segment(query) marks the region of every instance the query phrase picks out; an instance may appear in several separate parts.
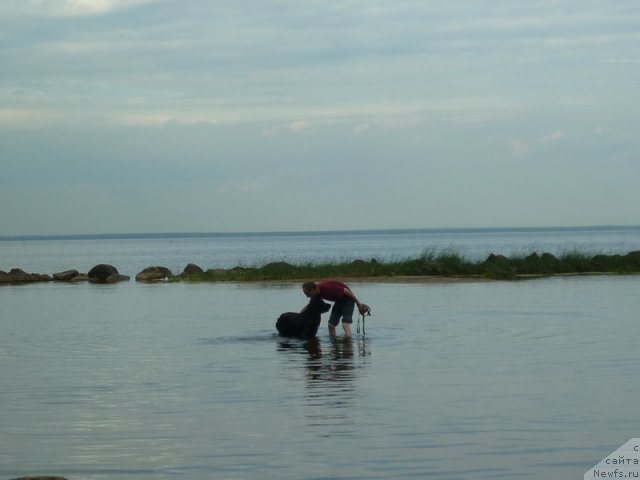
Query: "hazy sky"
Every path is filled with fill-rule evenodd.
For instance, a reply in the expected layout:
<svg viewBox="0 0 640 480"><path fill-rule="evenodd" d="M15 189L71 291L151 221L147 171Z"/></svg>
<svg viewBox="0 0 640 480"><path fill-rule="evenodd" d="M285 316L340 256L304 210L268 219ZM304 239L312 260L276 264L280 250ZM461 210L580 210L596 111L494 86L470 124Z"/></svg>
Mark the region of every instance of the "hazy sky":
<svg viewBox="0 0 640 480"><path fill-rule="evenodd" d="M0 0L0 235L157 232L200 232L516 226L640 225L640 2L636 0L439 0Z"/></svg>

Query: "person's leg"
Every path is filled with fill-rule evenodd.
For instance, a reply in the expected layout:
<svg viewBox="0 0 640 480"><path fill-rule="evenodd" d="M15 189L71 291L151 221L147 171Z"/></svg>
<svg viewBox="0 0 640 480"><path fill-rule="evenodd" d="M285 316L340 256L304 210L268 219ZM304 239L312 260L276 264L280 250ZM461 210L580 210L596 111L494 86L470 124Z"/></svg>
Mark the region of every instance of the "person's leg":
<svg viewBox="0 0 640 480"><path fill-rule="evenodd" d="M345 299L341 301L342 325L345 333L345 337L350 338L352 335L350 326L353 321L353 315L355 307L355 302L349 299Z"/></svg>
<svg viewBox="0 0 640 480"><path fill-rule="evenodd" d="M350 325L349 323L345 323L343 319L343 323L342 323L345 334L345 337L350 338L352 335Z"/></svg>
<svg viewBox="0 0 640 480"><path fill-rule="evenodd" d="M336 326L339 324L341 316L341 309L338 301L333 306L328 323L329 336L336 336Z"/></svg>
<svg viewBox="0 0 640 480"><path fill-rule="evenodd" d="M328 323L328 328L330 337L331 336L336 336L336 327L330 323Z"/></svg>

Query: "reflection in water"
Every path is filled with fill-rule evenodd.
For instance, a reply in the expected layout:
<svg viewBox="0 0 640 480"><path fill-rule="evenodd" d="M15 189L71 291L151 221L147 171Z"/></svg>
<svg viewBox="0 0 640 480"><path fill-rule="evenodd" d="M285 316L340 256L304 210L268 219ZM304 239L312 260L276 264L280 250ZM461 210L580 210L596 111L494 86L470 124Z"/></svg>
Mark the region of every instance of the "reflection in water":
<svg viewBox="0 0 640 480"><path fill-rule="evenodd" d="M297 340L287 340L280 342L278 350L290 354L291 366L294 370L304 368L306 381L307 392L305 396L309 409L307 416L311 427L330 427L325 435L349 435L352 431L352 409L358 405L356 381L363 368L367 366L370 353L365 338L350 338L332 337L327 340L313 339L304 342ZM300 364L301 357L306 360Z"/></svg>

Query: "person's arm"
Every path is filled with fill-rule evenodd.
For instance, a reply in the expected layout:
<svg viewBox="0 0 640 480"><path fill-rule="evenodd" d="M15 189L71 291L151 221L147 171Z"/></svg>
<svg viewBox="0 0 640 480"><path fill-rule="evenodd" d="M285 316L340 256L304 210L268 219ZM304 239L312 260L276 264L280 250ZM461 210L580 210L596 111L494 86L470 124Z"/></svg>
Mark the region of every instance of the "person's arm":
<svg viewBox="0 0 640 480"><path fill-rule="evenodd" d="M359 312L363 315L364 311L363 304L359 302L359 301L355 295L349 288L345 288L344 291L344 296L350 299L354 302L357 307Z"/></svg>

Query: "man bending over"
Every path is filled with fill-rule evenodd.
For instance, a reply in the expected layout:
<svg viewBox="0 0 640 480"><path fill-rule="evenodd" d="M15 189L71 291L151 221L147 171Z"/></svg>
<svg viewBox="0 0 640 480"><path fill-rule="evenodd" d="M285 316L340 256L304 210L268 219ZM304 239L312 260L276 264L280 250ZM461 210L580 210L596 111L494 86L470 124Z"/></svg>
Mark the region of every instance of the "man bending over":
<svg viewBox="0 0 640 480"><path fill-rule="evenodd" d="M351 337L351 328L350 326L353 321L354 306L357 306L360 313L364 315L368 307L360 302L346 284L336 280L327 280L319 282L305 282L302 287L304 293L308 298L312 298L317 295L324 300L334 302L328 323L329 335L336 336L336 327L342 318L342 324L346 337Z"/></svg>

